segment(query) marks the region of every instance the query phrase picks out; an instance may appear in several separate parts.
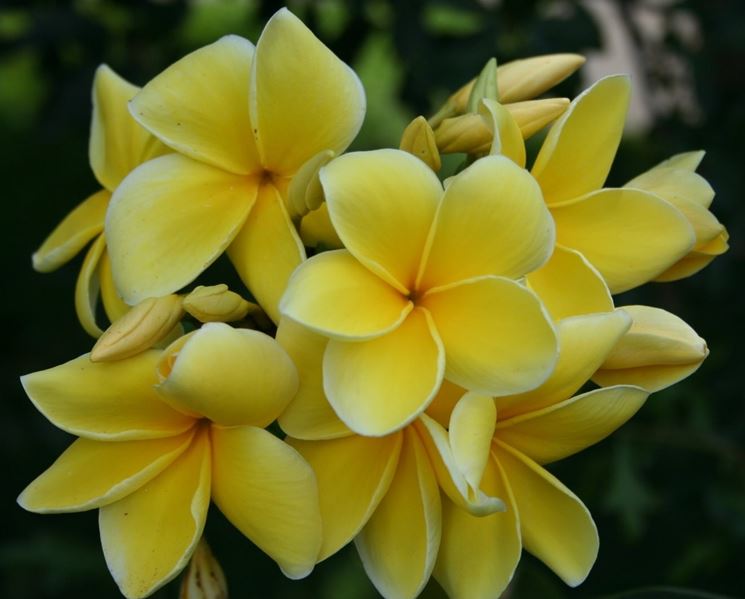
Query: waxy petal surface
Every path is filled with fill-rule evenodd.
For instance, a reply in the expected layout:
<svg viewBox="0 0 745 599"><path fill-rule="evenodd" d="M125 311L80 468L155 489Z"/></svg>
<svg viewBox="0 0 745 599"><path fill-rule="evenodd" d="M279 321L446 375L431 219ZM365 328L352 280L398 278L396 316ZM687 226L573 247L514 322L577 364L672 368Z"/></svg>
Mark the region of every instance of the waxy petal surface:
<svg viewBox="0 0 745 599"><path fill-rule="evenodd" d="M109 321L113 323L129 311L130 307L123 301L116 288L111 267L111 261L108 255L108 252L104 250L101 254L98 264L98 270L101 301Z"/></svg>
<svg viewBox="0 0 745 599"><path fill-rule="evenodd" d="M132 116L165 143L179 152L196 160L236 174L247 174L255 172L260 168L249 112L249 80L255 47L247 40L235 35L228 35L213 43L195 51L176 62L150 81L129 105Z"/></svg>
<svg viewBox="0 0 745 599"><path fill-rule="evenodd" d="M294 174L302 164L320 151L329 150L339 153L351 143L362 124L365 112L365 94L357 75L314 36L312 32L296 17L286 9L282 9L273 16L266 25L257 44L251 77L251 117L264 167L273 172L288 175Z"/></svg>
<svg viewBox="0 0 745 599"><path fill-rule="evenodd" d="M76 313L81 324L86 332L97 339L103 332L96 322L96 312L100 287L99 272L99 265L106 248L106 241L104 235L100 235L89 248L84 259L76 281L75 293L74 297Z"/></svg>
<svg viewBox="0 0 745 599"><path fill-rule="evenodd" d="M450 417L449 435L450 443L456 463L470 485L475 488L479 488L483 473L490 455L490 448L497 418L497 414L493 399L491 397L470 392L464 395L456 405Z"/></svg>
<svg viewBox="0 0 745 599"><path fill-rule="evenodd" d="M107 214L105 231L116 284L124 300L132 305L145 299L169 294L191 282L225 250L243 225L256 197L256 181L237 176L177 154L173 154L155 159L139 167L123 181L114 194Z"/></svg>
<svg viewBox="0 0 745 599"><path fill-rule="evenodd" d="M317 486L312 469L297 451L265 430L249 426L226 428L212 426L211 433L213 448L213 498L220 510L241 532L278 563L284 574L295 580L308 575L314 567L321 543L321 519L317 496Z"/></svg>
<svg viewBox="0 0 745 599"><path fill-rule="evenodd" d="M557 343L555 331L540 302L533 292L506 278L488 276L469 280L428 293L420 303L431 313L446 352L446 377L451 381L472 391L492 395L501 395L531 390L542 384L553 370L557 357Z"/></svg>

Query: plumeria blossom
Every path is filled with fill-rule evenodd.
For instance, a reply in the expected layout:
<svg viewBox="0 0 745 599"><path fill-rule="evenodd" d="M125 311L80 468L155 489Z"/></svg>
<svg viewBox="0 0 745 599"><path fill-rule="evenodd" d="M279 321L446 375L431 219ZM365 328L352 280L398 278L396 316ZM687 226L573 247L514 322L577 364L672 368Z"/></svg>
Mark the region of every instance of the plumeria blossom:
<svg viewBox="0 0 745 599"><path fill-rule="evenodd" d="M495 395L523 392L541 385L553 369L557 351L554 328L537 296L517 280L544 264L554 246L553 224L534 179L504 156L487 156L449 180L446 190L425 163L401 150L383 150L346 154L321 169L321 179L331 220L347 249L320 253L302 264L293 275L281 303L282 314L330 339L323 353L323 382L327 397L344 424L359 434L383 435L405 426L425 410L445 378L468 388Z"/></svg>
<svg viewBox="0 0 745 599"><path fill-rule="evenodd" d="M269 20L256 45L233 34L182 58L148 83L129 105L135 119L177 153L154 160L134 171L116 190L106 217L106 232L116 286L126 301L132 305L150 296L166 295L191 282L226 250L246 286L272 318L278 319L277 304L292 270L305 259L305 250L282 200L293 177L305 163L322 153L339 153L347 147L361 126L365 110L365 96L358 77L289 12L283 8Z"/></svg>
<svg viewBox="0 0 745 599"><path fill-rule="evenodd" d="M112 322L124 314L128 309L118 295L113 282L110 262L103 233L105 215L113 192L130 171L146 161L166 153L170 150L136 122L128 112L128 101L138 93L139 88L124 80L106 65L100 65L95 74L92 94L93 108L89 144L89 162L94 175L103 188L90 196L65 217L34 254L32 260L34 268L41 272L51 272L69 261L93 239L82 265L75 290L75 305L79 320L86 331L95 338L103 332L96 322L95 312L100 291L106 313Z"/></svg>
<svg viewBox="0 0 745 599"><path fill-rule="evenodd" d="M287 577L300 578L312 571L322 538L315 477L309 466L296 451L263 429L282 412L298 388L297 372L291 360L274 339L256 331L235 329L221 323L212 323L175 341L165 351L150 350L125 360L94 363L85 355L60 366L25 376L22 383L35 406L56 426L78 437L59 459L20 494L19 502L26 510L43 513L74 512L98 508L101 542L108 567L125 597L145 597L176 576L187 564L202 534L211 498L235 526L278 563Z"/></svg>

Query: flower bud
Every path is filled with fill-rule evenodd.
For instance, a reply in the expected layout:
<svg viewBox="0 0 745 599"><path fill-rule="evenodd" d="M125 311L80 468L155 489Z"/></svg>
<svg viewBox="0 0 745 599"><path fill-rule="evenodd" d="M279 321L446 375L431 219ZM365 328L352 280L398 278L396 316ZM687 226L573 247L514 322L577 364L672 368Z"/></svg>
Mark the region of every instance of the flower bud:
<svg viewBox="0 0 745 599"><path fill-rule="evenodd" d="M332 150L324 150L315 155L302 165L290 183L287 194L287 206L289 214L293 218L301 217L311 211L320 207L324 200L323 190L319 178L319 171L324 166L336 155Z"/></svg>
<svg viewBox="0 0 745 599"><path fill-rule="evenodd" d="M493 139L493 134L485 118L479 114L468 114L457 117L445 119L435 131L435 140L440 153L452 153L463 152L471 154L488 152Z"/></svg>
<svg viewBox="0 0 745 599"><path fill-rule="evenodd" d="M214 556L203 537L195 549L181 584L179 599L227 599L228 593L226 578L220 565Z"/></svg>
<svg viewBox="0 0 745 599"><path fill-rule="evenodd" d="M91 352L90 359L95 362L120 360L140 353L152 347L167 336L182 317L184 313L181 299L178 295L172 294L166 296L146 299L135 306L108 328L98 340Z"/></svg>
<svg viewBox="0 0 745 599"><path fill-rule="evenodd" d="M477 113L483 99L498 101L497 74L497 66L496 59L492 58L487 63L479 75L475 80L467 101L466 107L466 111L470 113Z"/></svg>
<svg viewBox="0 0 745 599"><path fill-rule="evenodd" d="M602 386L625 384L635 385L652 392L663 389L685 378L697 370L708 354L708 349L705 341L697 335L695 331L680 318L664 310L647 306L632 305L621 308L632 317L632 325L593 377L594 381Z"/></svg>
<svg viewBox="0 0 745 599"><path fill-rule="evenodd" d="M523 138L527 139L555 120L564 113L570 104L569 98L549 98L545 99L519 102L503 105L510 113L517 123Z"/></svg>
<svg viewBox="0 0 745 599"><path fill-rule="evenodd" d="M419 158L429 166L433 171L437 172L441 167L440 155L438 151L434 132L426 120L423 116L418 116L407 126L403 133L399 148Z"/></svg>
<svg viewBox="0 0 745 599"><path fill-rule="evenodd" d="M229 290L226 284L221 284L210 286L198 286L183 299L183 309L200 322L230 322L243 319L248 313L260 310L259 306L245 300L238 294Z"/></svg>

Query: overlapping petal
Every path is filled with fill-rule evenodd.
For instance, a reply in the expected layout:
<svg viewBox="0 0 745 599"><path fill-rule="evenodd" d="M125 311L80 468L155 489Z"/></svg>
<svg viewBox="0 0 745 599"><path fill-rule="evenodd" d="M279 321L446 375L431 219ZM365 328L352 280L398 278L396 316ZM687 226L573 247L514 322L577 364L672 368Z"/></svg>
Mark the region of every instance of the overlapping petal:
<svg viewBox="0 0 745 599"><path fill-rule="evenodd" d="M257 44L256 54L251 73L251 117L264 168L285 175L294 174L304 162L322 150L332 150L338 153L345 149L357 134L365 115L365 94L357 75L316 38L314 34L296 17L286 9L282 9L273 16L266 25Z"/></svg>
<svg viewBox="0 0 745 599"><path fill-rule="evenodd" d="M469 280L429 292L422 298L421 305L431 312L446 353L446 378L465 388L490 395L501 395L526 391L541 385L553 370L557 356L557 344L555 331L540 302L533 292L506 278L486 276Z"/></svg>
<svg viewBox="0 0 745 599"><path fill-rule="evenodd" d="M368 268L404 294L413 289L423 250L436 210L442 195L442 186L434 173L419 159L403 151L386 149L367 152L349 153L333 161L321 170L320 175L331 220L346 248Z"/></svg>
<svg viewBox="0 0 745 599"><path fill-rule="evenodd" d="M149 82L131 102L130 111L135 119L169 146L194 159L237 174L250 174L260 169L249 112L249 80L255 47L247 40L235 35L228 35L214 43L192 52L169 67Z"/></svg>
<svg viewBox="0 0 745 599"><path fill-rule="evenodd" d="M298 387L297 371L291 359L274 338L258 331L234 328L223 323L206 323L198 330L177 340L164 351L158 366L159 384L156 390L170 403L183 412L205 417L217 424L266 426L276 419L292 399Z"/></svg>
<svg viewBox="0 0 745 599"><path fill-rule="evenodd" d="M425 289L484 275L494 275L517 278L537 268L548 259L554 247L554 228L552 219L542 199L540 188L528 173L503 156L489 156L479 160L450 181L438 211L426 254L424 267L418 287Z"/></svg>
<svg viewBox="0 0 745 599"><path fill-rule="evenodd" d="M41 413L56 426L72 434L91 439L104 441L145 439L171 436L184 432L193 425L193 419L175 411L161 400L154 387L157 382L155 367L160 356L160 351L151 350L125 360L113 362L91 362L87 354L59 366L22 377L22 382L27 395Z"/></svg>
<svg viewBox="0 0 745 599"><path fill-rule="evenodd" d="M318 561L326 559L352 540L367 522L388 490L397 467L404 433L398 433L378 438L351 435L343 438L324 441L305 441L289 438L288 442L307 460L315 474L318 485L321 516L323 524L323 538Z"/></svg>
<svg viewBox="0 0 745 599"><path fill-rule="evenodd" d="M202 534L210 500L210 450L207 430L203 429L196 435L189 448L172 464L160 474L135 492L116 502L103 507L99 510L99 525L104 555L111 574L124 595L131 599L145 597L175 577L186 565Z"/></svg>
<svg viewBox="0 0 745 599"><path fill-rule="evenodd" d="M121 298L116 288L111 267L111 261L106 250L100 255L98 272L99 278L100 294L103 306L109 321L113 323L126 314L130 308Z"/></svg>
<svg viewBox="0 0 745 599"><path fill-rule="evenodd" d="M113 195L107 215L105 231L116 284L124 300L131 305L150 297L166 295L191 282L225 250L241 228L255 200L257 183L253 180L235 175L177 154L173 154L155 159L139 167L124 180Z"/></svg>
<svg viewBox="0 0 745 599"><path fill-rule="evenodd" d="M99 268L101 257L105 253L106 243L104 235L100 235L89 248L83 261L76 283L74 300L76 313L81 324L88 334L94 337L98 337L104 332L98 325L96 319L96 312L100 287Z"/></svg>
<svg viewBox="0 0 745 599"><path fill-rule="evenodd" d="M246 536L278 563L284 574L293 579L306 577L313 568L321 543L322 526L317 497L317 486L312 469L297 451L265 430L249 426L226 428L212 426L211 431L213 458L213 499L225 516Z"/></svg>
<svg viewBox="0 0 745 599"><path fill-rule="evenodd" d="M330 340L325 352L323 366L325 391L329 401L340 418L351 430L363 435L380 436L401 428L413 420L425 409L439 389L445 369L445 351L428 312L416 308L396 330L372 340L359 342Z"/></svg>
<svg viewBox="0 0 745 599"><path fill-rule="evenodd" d="M490 397L469 392L464 395L456 405L450 417L449 436L454 458L456 463L470 485L475 488L479 488L482 476L490 455L491 443L495 428L497 414L493 399Z"/></svg>
<svg viewBox="0 0 745 599"><path fill-rule="evenodd" d="M730 236L725 229L719 235L709 242L703 245L695 247L692 251L655 278L654 280L660 282L666 282L673 281L688 277L700 271L710 263L718 256L726 252L729 248L728 241Z"/></svg>

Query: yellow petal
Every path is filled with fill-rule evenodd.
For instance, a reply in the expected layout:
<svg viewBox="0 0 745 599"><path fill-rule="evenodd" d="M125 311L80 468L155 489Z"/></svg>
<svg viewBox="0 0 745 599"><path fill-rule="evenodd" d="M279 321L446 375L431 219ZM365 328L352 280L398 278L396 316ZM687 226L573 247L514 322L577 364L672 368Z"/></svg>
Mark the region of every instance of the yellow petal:
<svg viewBox="0 0 745 599"><path fill-rule="evenodd" d="M281 9L269 20L258 41L251 79L251 113L264 166L275 173L294 174L304 162L322 150L331 150L340 154L355 137L362 123L365 112L365 95L361 83L355 73L318 40L302 22L286 9Z"/></svg>
<svg viewBox="0 0 745 599"><path fill-rule="evenodd" d="M519 167L524 168L526 159L525 146L522 133L515 119L507 108L495 100L483 99L478 111L484 115L492 131L493 139L489 153L493 155L501 154L516 163Z"/></svg>
<svg viewBox="0 0 745 599"><path fill-rule="evenodd" d="M422 253L442 192L442 186L433 171L412 155L399 150L375 150L377 151L349 153L333 161L321 170L321 178L332 223L342 241L352 254L368 268L403 293L413 288Z"/></svg>
<svg viewBox="0 0 745 599"><path fill-rule="evenodd" d="M500 66L498 70L498 84L501 102L510 103L535 98L567 78L584 64L585 58L579 54L561 53L538 56L512 61Z"/></svg>
<svg viewBox="0 0 745 599"><path fill-rule="evenodd" d="M298 371L299 387L295 397L279 417L279 424L283 431L292 437L309 440L334 438L348 435L351 431L340 420L327 400L323 387L322 360L328 340L287 318L283 318L280 322L276 336L277 342L283 347L294 363Z"/></svg>
<svg viewBox="0 0 745 599"><path fill-rule="evenodd" d="M294 270L306 257L303 245L288 215L278 191L273 185L262 185L259 191L257 200L244 225L228 249L228 254L241 278L261 306L275 323L279 322L279 302L286 288L290 276Z"/></svg>
<svg viewBox="0 0 745 599"><path fill-rule="evenodd" d="M600 190L561 206L551 208L556 223L557 243L581 252L604 277L612 294L619 293L642 284L658 275L688 253L695 243L695 235L685 216L677 209L657 196L640 190L620 188Z"/></svg>
<svg viewBox="0 0 745 599"><path fill-rule="evenodd" d="M630 419L643 405L649 393L639 387L619 385L602 389L596 389L542 409L504 420L498 421L496 429L497 438L540 464L546 464L574 454L602 440Z"/></svg>
<svg viewBox="0 0 745 599"><path fill-rule="evenodd" d="M693 250L661 274L657 276L654 280L660 282L666 282L673 281L688 277L698 272L708 265L718 256L726 252L729 248L728 242L729 236L725 229L714 239L708 243Z"/></svg>
<svg viewBox="0 0 745 599"><path fill-rule="evenodd" d="M624 187L637 188L652 192L673 203L679 198L684 197L694 202L703 208L708 208L712 203L715 193L710 184L702 177L694 172L703 157L704 152L692 152L677 155L659 164L628 182Z"/></svg>
<svg viewBox="0 0 745 599"><path fill-rule="evenodd" d="M135 491L161 472L186 450L193 438L193 430L183 434L161 439L112 442L102 442L81 438L72 443L64 453L42 474L31 483L19 496L18 502L24 509L39 513L75 512L96 508L112 503Z"/></svg>
<svg viewBox="0 0 745 599"><path fill-rule="evenodd" d="M32 257L33 268L39 272L52 272L67 262L79 252L86 244L103 231L104 219L111 194L105 190L100 190L87 198L69 213L65 217L46 239Z"/></svg>
<svg viewBox="0 0 745 599"><path fill-rule="evenodd" d="M332 150L324 150L307 160L294 175L288 185L285 204L289 214L294 220L305 215L310 211L318 209L324 202L324 196L320 181L319 174L320 169L336 156Z"/></svg>
<svg viewBox="0 0 745 599"><path fill-rule="evenodd" d="M240 230L255 200L257 183L249 179L237 176L177 154L173 154L155 159L139 167L118 187L112 199L106 219L106 237L116 285L126 303L135 304L145 299L169 294L188 284L221 255Z"/></svg>
<svg viewBox="0 0 745 599"><path fill-rule="evenodd" d="M452 411L457 403L462 397L466 393L465 389L446 379L443 382L435 398L426 411L429 416L446 428L449 426L449 422Z"/></svg>
<svg viewBox="0 0 745 599"><path fill-rule="evenodd" d="M114 322L126 314L130 308L122 299L116 289L111 268L111 261L106 250L102 252L99 262L99 269L98 269L101 299L107 316L110 322Z"/></svg>
<svg viewBox="0 0 745 599"><path fill-rule="evenodd" d="M429 580L439 548L441 531L441 508L439 491L435 477L421 443L412 429L406 429L397 469L387 493L370 519L355 540L356 547L369 578L384 597L415 598Z"/></svg>
<svg viewBox="0 0 745 599"><path fill-rule="evenodd" d="M321 561L332 555L353 539L368 521L388 489L398 464L403 437L403 433L395 433L384 437L376 438L353 435L337 439L322 441L302 441L290 438L288 442L306 459L314 471L318 485L321 516L323 524L323 540L317 560Z"/></svg>
<svg viewBox="0 0 745 599"><path fill-rule="evenodd" d="M223 323L207 323L198 330L174 342L164 351L158 366L159 385L157 389L167 401L182 411L201 415L218 424L266 426L276 419L292 399L298 387L297 371L289 356L272 337L255 330L237 329Z"/></svg>
<svg viewBox="0 0 745 599"><path fill-rule="evenodd" d="M541 409L569 398L585 384L610 353L631 325L631 319L622 309L614 312L584 315L564 319L556 324L560 351L556 367L544 384L537 388L526 393L495 398L500 421L518 415Z"/></svg>
<svg viewBox="0 0 745 599"><path fill-rule="evenodd" d="M554 224L542 200L540 190L529 174L507 158L500 156L489 156L479 160L450 181L437 214L428 246L425 266L420 277L419 288L425 289L483 275L494 275L518 278L539 267L549 258L554 246Z"/></svg>
<svg viewBox="0 0 745 599"><path fill-rule="evenodd" d="M603 78L576 98L565 113L551 128L534 163L532 173L542 188L546 202L550 205L575 198L601 188L607 176L621 139L630 96L630 84L627 76L616 75Z"/></svg>
<svg viewBox="0 0 745 599"><path fill-rule="evenodd" d="M298 267L291 279L280 305L282 314L323 335L339 339L363 340L378 337L395 329L401 324L414 307L412 302L366 268L346 250L336 250L316 255Z"/></svg>
<svg viewBox="0 0 745 599"><path fill-rule="evenodd" d="M470 392L464 395L456 405L450 418L449 435L455 461L468 482L473 488L479 488L482 476L489 457L491 444L497 417L494 401L491 397Z"/></svg>
<svg viewBox="0 0 745 599"><path fill-rule="evenodd" d="M338 249L343 247L343 243L339 237L331 222L327 205L325 202L317 209L311 211L302 218L300 225L300 235L305 246L322 249Z"/></svg>
<svg viewBox="0 0 745 599"><path fill-rule="evenodd" d="M497 463L490 459L484 474L482 487L490 493L504 498L508 505L507 511L479 517L474 516L447 499L442 502L442 540L434 572L434 576L449 596L465 599L480 599L486 597L499 597L510 582L520 558L522 548L518 515L509 485Z"/></svg>
<svg viewBox="0 0 745 599"><path fill-rule="evenodd" d="M172 464L159 475L133 493L121 500L100 508L99 525L103 550L107 565L122 594L131 599L147 596L179 574L187 564L202 534L210 500L210 450L207 430L203 429L196 435L189 448Z"/></svg>
<svg viewBox="0 0 745 599"><path fill-rule="evenodd" d="M329 341L324 357L324 387L329 401L340 418L349 428L360 434L374 436L384 435L401 428L413 420L425 409L439 389L445 368L444 352L430 315L425 310L415 309L397 329L381 337L364 342Z"/></svg>
<svg viewBox="0 0 745 599"><path fill-rule="evenodd" d="M129 102L138 92L139 88L129 83L104 64L98 67L94 78L92 99L93 103L93 111L89 144L89 159L91 167L98 181L107 189L113 192L126 175L142 163L171 151L132 118L129 112Z"/></svg>
<svg viewBox="0 0 745 599"><path fill-rule="evenodd" d="M512 491L519 516L523 546L555 572L566 584L575 587L585 580L597 557L599 540L596 527L589 512L582 502L555 477L531 460L508 446L497 441L495 457L503 469Z"/></svg>
<svg viewBox="0 0 745 599"><path fill-rule="evenodd" d="M446 377L454 383L473 391L490 395L501 395L526 391L542 385L553 369L557 358L557 343L554 328L535 294L511 280L499 277L487 276L472 279L430 292L422 299L421 304L430 311L444 346L446 355Z"/></svg>
<svg viewBox="0 0 745 599"><path fill-rule="evenodd" d="M278 563L286 576L297 579L308 575L313 568L321 543L321 522L316 481L312 469L296 450L264 430L250 426L226 428L213 426L211 430L213 449L213 498L220 510L241 532Z"/></svg>
<svg viewBox="0 0 745 599"><path fill-rule="evenodd" d="M78 318L85 331L93 337L99 337L103 332L96 322L96 312L100 287L99 274L99 264L106 247L105 237L101 234L88 249L76 281L75 294L75 307Z"/></svg>
<svg viewBox="0 0 745 599"><path fill-rule="evenodd" d="M87 354L59 366L24 376L21 380L27 394L38 410L56 426L72 434L91 439L108 441L157 438L176 435L192 427L193 420L175 411L160 399L154 388L157 381L155 368L161 352L152 350L123 361L107 363L92 363Z"/></svg>
<svg viewBox="0 0 745 599"><path fill-rule="evenodd" d="M554 321L571 316L601 312L611 312L614 308L613 301L607 286L602 277L582 254L574 250L557 245L550 259L543 266L526 277L528 287L537 293Z"/></svg>
<svg viewBox="0 0 745 599"><path fill-rule="evenodd" d="M622 309L629 314L633 321L629 330L620 340L593 376L593 380L603 386L626 384L639 386L651 392L663 389L685 378L697 370L709 353L706 343L688 324L676 316L664 310L647 306L626 306Z"/></svg>
<svg viewBox="0 0 745 599"><path fill-rule="evenodd" d="M169 67L149 82L130 104L130 111L134 118L169 146L194 159L237 174L254 173L259 167L259 160L254 140L249 112L249 80L255 47L247 40L235 35L228 35L214 43L194 51Z"/></svg>

